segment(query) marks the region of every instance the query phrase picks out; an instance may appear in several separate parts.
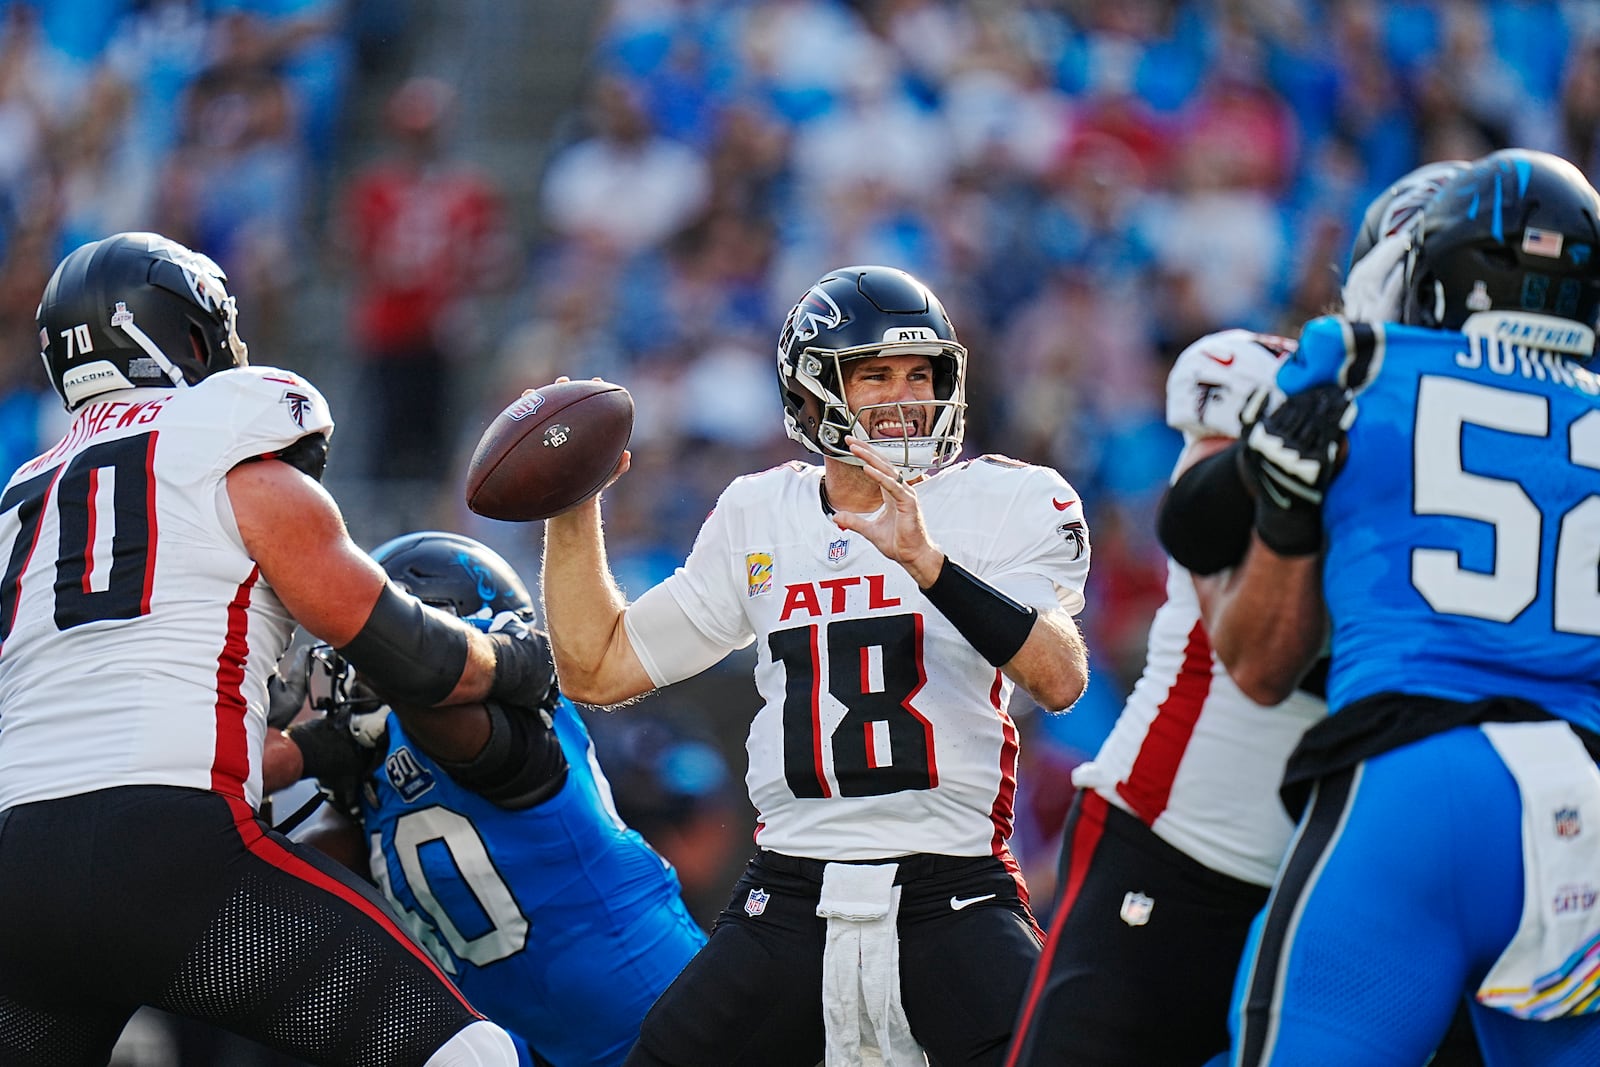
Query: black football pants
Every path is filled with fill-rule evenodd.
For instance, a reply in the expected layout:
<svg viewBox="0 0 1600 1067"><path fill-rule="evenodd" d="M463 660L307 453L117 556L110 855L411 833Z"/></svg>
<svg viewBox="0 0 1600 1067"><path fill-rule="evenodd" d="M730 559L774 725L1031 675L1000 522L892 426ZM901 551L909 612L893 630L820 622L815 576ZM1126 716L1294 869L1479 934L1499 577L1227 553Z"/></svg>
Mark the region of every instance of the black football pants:
<svg viewBox="0 0 1600 1067"><path fill-rule="evenodd" d="M717 1067L721 1065L814 1067L824 1056L822 966L827 922L815 915L825 863L763 851L751 862L703 948L651 1009L625 1067ZM902 1002L912 1032L936 1067L1000 1064L1027 979L1040 950L1040 935L1012 873L1000 859L918 855L896 859L901 896L898 921ZM757 915L746 911L754 893L768 894Z"/></svg>
<svg viewBox="0 0 1600 1067"><path fill-rule="evenodd" d="M298 847L265 827L243 801L200 790L155 786L127 786L14 807L0 814L0 1067L73 1067L104 1064L131 1013L142 1003L207 1022L315 1064L419 1065L456 1032L479 1018L414 942L399 929L370 887L313 849Z"/></svg>

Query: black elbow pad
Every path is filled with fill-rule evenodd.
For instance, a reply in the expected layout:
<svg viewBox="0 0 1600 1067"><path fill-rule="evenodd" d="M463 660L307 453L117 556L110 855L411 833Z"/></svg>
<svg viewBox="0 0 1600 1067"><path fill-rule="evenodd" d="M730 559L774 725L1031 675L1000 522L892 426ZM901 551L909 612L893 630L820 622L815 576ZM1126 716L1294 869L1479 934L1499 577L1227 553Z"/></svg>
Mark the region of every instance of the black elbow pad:
<svg viewBox="0 0 1600 1067"><path fill-rule="evenodd" d="M502 808L515 811L531 808L555 796L566 783L568 764L554 728L551 711L514 708L490 700L485 706L491 721L491 734L482 751L470 760L458 762L434 758L453 780Z"/></svg>
<svg viewBox="0 0 1600 1067"><path fill-rule="evenodd" d="M1236 454L1241 446L1237 443L1194 464L1167 490L1161 502L1157 521L1158 537L1165 551L1178 563L1200 576L1215 574L1240 563L1249 545L1255 509L1253 500L1239 472Z"/></svg>

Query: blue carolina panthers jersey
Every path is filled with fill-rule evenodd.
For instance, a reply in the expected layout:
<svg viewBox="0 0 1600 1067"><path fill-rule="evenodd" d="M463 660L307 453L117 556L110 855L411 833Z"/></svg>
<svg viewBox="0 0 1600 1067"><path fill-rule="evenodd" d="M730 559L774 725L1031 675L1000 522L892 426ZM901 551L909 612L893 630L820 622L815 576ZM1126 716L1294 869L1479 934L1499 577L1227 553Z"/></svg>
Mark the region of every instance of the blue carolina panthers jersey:
<svg viewBox="0 0 1600 1067"><path fill-rule="evenodd" d="M1348 462L1325 496L1324 516L1328 540L1323 586L1334 629L1328 703L1335 710L1375 693L1393 690L1465 701L1503 694L1528 699L1577 724L1600 730L1600 470L1600 378L1565 358L1525 345L1540 317L1505 314L1470 318L1466 334L1398 325L1366 326L1328 317L1307 324L1297 352L1281 368L1277 383L1288 394L1330 381L1357 388L1359 413L1349 433Z"/></svg>
<svg viewBox="0 0 1600 1067"><path fill-rule="evenodd" d="M586 728L572 705L563 698L555 713L557 735L570 766L567 782L557 796L531 809L507 811L456 784L406 736L397 715L389 715L387 758L365 784L362 803L375 878L414 936L426 947L476 1008L521 1036L555 1066L619 1064L633 1043L646 1010L706 940L682 903L679 881L671 867L619 818Z"/></svg>

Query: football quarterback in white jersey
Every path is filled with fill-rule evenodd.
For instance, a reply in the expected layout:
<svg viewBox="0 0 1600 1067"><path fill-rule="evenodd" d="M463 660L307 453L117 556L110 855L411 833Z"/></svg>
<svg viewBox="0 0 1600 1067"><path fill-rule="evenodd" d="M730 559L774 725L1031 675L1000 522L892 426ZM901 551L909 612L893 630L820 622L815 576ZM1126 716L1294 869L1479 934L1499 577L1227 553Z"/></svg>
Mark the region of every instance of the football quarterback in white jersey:
<svg viewBox="0 0 1600 1067"><path fill-rule="evenodd" d="M333 422L323 396L295 372L249 365L225 277L213 260L153 233L122 233L79 247L60 263L45 289L37 316L45 371L75 421L58 444L11 475L0 503L0 907L0 1063L104 1063L129 1016L143 1004L206 1020L316 1063L529 1063L521 1043L474 1011L374 898L369 887L274 833L257 817L269 678L296 620L365 663L374 677L430 706L516 691L536 674L549 684L553 665L542 639L492 638L390 586L382 569L349 540L336 505L319 484Z"/></svg>
<svg viewBox="0 0 1600 1067"><path fill-rule="evenodd" d="M749 730L747 785L759 818L756 854L705 947L647 1018L629 1064L740 1062L804 1065L857 1054L863 1038L857 1004L870 1011L874 1041L901 1049L925 1048L935 1062L999 1064L1040 938L1010 849L1018 735L1007 706L1017 687L1048 709L1070 706L1086 684L1086 655L1072 616L1081 609L1091 550L1082 501L1057 472L996 456L960 461L967 355L936 296L904 271L868 265L831 271L789 313L778 346L778 380L790 435L823 458L822 466L795 462L738 479L723 493L682 568L628 605L606 571L597 502L547 521L543 588L558 668L566 692L590 703L616 704L705 670L733 649L756 643L760 707Z"/></svg>

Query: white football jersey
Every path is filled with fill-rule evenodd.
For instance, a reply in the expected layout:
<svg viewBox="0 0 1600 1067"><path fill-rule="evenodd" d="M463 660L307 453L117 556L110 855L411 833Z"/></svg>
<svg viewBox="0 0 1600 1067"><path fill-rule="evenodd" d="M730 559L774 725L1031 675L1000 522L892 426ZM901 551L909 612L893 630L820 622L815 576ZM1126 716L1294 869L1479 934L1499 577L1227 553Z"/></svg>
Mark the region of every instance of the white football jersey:
<svg viewBox="0 0 1600 1067"><path fill-rule="evenodd" d="M687 561L663 584L705 637L731 650L756 641L755 681L763 702L749 730L747 787L758 816L757 844L782 853L831 860L871 860L915 853L1003 855L1012 825L1019 737L1006 709L1014 684L986 661L925 598L912 578L862 536L838 528L821 505L822 467L794 462L733 481L708 518ZM915 483L930 537L953 560L1023 603L1044 610L1081 611L1091 549L1081 503L1072 487L1054 471L995 456L956 463Z"/></svg>
<svg viewBox="0 0 1600 1067"><path fill-rule="evenodd" d="M1168 560L1167 598L1152 622L1145 668L1117 721L1094 759L1074 769L1074 785L1094 790L1150 827L1159 837L1210 868L1257 885L1270 885L1293 828L1277 797L1284 764L1306 728L1327 714L1325 702L1300 691L1280 705L1268 708L1251 702L1236 686L1212 651L1190 571ZM1190 442L1205 437L1238 437L1242 404L1256 388L1273 382L1281 358L1294 349L1294 341L1231 329L1202 339L1182 352L1167 382L1167 421Z"/></svg>
<svg viewBox="0 0 1600 1067"><path fill-rule="evenodd" d="M311 433L332 434L332 419L321 393L292 371L250 367L217 372L189 388L122 390L102 395L81 409L61 443L15 472L0 499L0 556L6 568L0 583L0 808L132 783L205 788L258 805L268 677L288 639L293 623L245 550L226 494L225 475L242 460L275 453Z"/></svg>

